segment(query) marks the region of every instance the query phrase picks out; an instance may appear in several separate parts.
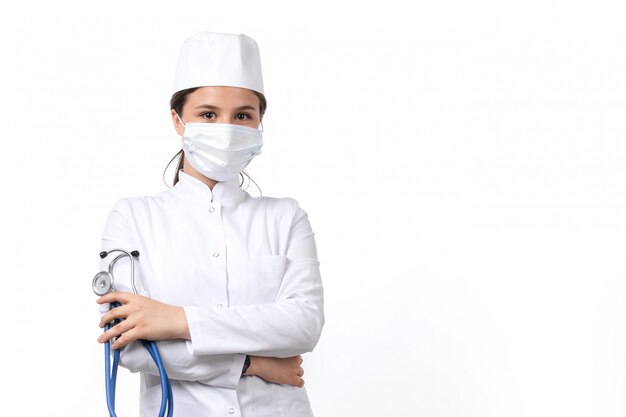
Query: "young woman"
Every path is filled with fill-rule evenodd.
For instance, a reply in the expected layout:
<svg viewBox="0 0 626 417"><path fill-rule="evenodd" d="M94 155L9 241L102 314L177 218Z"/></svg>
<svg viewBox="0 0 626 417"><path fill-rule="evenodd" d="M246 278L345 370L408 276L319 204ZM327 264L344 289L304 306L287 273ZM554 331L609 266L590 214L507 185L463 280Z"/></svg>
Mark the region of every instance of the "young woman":
<svg viewBox="0 0 626 417"><path fill-rule="evenodd" d="M115 265L116 291L97 299L105 311L100 322L101 327L115 319L125 319L100 336L99 343L115 340L113 348L122 349L121 365L141 375L140 402L141 416L156 416L161 402L161 391L157 368L139 340L156 340L173 387L174 415L180 417L215 416L312 416L304 385L301 353L312 351L318 341L324 323L322 287L314 237L306 214L293 199L254 198L240 188L240 173L260 150L262 143L260 124L266 107L258 47L248 36L201 32L185 41L180 53L171 105L171 116L175 130L182 137L183 149L173 187L155 196L124 199L117 202L107 218L101 249L139 250L140 255L135 262L135 281L139 294L134 294L130 280L130 261L122 259ZM118 301L122 305L108 311L107 304ZM104 259L102 267L106 268L111 259Z"/></svg>

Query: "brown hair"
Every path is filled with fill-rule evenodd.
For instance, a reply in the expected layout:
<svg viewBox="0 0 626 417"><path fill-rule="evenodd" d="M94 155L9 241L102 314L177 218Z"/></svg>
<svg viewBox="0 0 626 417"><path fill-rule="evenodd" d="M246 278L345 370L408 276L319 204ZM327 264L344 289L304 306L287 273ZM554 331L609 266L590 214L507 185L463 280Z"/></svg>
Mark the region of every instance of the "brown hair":
<svg viewBox="0 0 626 417"><path fill-rule="evenodd" d="M187 96L201 87L195 87L175 92L170 99L170 109L173 109L182 119L182 111L185 104ZM164 178L165 173L174 160L178 158L178 162L173 181L174 186L179 180L179 171L183 169L184 161L184 156L182 148L171 159L168 163L163 173ZM259 108L261 121L267 108L267 103L263 94L252 90L258 97L260 101Z"/></svg>

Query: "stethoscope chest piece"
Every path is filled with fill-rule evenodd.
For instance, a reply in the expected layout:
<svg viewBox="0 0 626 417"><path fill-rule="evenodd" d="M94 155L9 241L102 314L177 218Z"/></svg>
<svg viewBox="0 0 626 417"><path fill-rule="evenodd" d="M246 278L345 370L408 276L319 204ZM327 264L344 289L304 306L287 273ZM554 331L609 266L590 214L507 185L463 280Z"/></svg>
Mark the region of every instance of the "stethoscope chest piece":
<svg viewBox="0 0 626 417"><path fill-rule="evenodd" d="M92 286L93 290L97 296L102 296L108 293L112 290L113 286L113 280L112 276L109 272L105 271L101 271L93 277Z"/></svg>

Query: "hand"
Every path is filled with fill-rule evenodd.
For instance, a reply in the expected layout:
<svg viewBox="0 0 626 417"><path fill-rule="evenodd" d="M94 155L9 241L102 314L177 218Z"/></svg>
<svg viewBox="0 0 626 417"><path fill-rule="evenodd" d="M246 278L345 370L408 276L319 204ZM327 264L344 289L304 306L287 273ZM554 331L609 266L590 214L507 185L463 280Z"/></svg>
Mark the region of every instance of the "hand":
<svg viewBox="0 0 626 417"><path fill-rule="evenodd" d="M250 356L250 365L244 375L248 376L253 375L258 377L268 382L279 384L285 384L300 387L304 387L304 381L302 378L304 371L301 365L303 361L302 357L299 355L294 357L284 358Z"/></svg>
<svg viewBox="0 0 626 417"><path fill-rule="evenodd" d="M125 319L98 337L98 342L103 343L121 335L112 345L112 349L118 349L133 341L140 339L153 340L186 339L190 339L188 325L183 308L166 304L146 297L125 292L115 292L104 295L97 300L98 304L118 302L123 305L112 309L103 315L99 324L101 328L115 319Z"/></svg>

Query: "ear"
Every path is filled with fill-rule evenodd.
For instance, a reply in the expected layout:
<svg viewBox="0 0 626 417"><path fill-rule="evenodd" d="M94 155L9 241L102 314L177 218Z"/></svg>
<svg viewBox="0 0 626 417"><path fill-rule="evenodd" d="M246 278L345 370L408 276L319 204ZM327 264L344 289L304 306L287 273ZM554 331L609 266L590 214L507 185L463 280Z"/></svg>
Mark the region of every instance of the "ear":
<svg viewBox="0 0 626 417"><path fill-rule="evenodd" d="M181 136L182 136L185 128L179 119L175 110L171 108L171 116L174 127L177 133Z"/></svg>

